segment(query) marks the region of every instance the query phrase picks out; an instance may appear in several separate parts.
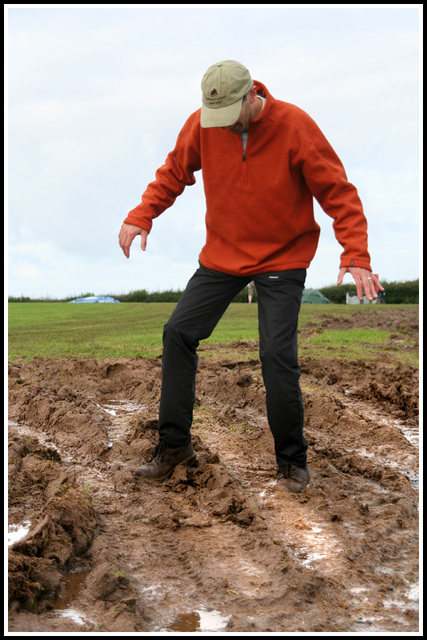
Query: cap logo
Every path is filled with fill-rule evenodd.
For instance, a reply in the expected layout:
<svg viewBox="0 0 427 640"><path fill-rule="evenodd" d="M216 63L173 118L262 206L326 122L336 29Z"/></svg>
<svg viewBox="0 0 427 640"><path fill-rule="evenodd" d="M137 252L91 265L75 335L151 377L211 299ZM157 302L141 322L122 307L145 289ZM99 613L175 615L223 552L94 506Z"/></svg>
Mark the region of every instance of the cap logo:
<svg viewBox="0 0 427 640"><path fill-rule="evenodd" d="M217 90L215 89L213 89L210 94L211 98L212 98L217 95Z"/></svg>

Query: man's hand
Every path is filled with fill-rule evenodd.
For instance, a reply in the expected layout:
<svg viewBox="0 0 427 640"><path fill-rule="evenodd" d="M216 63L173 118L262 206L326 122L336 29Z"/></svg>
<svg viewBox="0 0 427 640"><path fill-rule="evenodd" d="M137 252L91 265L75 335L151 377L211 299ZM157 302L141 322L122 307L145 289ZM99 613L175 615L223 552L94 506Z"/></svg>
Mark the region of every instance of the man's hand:
<svg viewBox="0 0 427 640"><path fill-rule="evenodd" d="M340 285L346 272L349 272L352 276L356 285L356 291L359 298L361 301L363 298L363 290L370 301L371 300L378 297L377 293L375 289L375 284L382 292L384 289L375 275L366 269L354 267L344 267L340 269L337 282L337 285Z"/></svg>
<svg viewBox="0 0 427 640"><path fill-rule="evenodd" d="M146 249L148 232L145 230L137 226L125 223L123 223L121 229L119 233L119 244L126 258L129 258L130 254L130 248L132 243L134 239L137 235L141 235L141 248L144 252Z"/></svg>

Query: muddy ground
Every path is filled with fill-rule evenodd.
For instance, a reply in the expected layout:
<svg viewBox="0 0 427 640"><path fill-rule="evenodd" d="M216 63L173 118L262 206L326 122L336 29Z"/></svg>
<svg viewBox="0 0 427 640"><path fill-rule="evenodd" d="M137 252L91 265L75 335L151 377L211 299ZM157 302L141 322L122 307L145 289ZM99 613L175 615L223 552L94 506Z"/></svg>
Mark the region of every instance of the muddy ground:
<svg viewBox="0 0 427 640"><path fill-rule="evenodd" d="M201 346L193 434L199 462L195 468L177 467L171 478L157 485L134 480L133 469L151 455L157 440L157 411L161 379L161 359L85 360L38 359L9 364L9 523L12 539L9 549L9 632L49 633L192 632L245 633L334 632L338 633L419 632L418 593L418 369L379 352L377 361L339 361L331 357L300 359L311 484L300 496L274 490L276 470L272 440L266 420L260 363L253 356L255 344L238 343L228 348ZM370 315L381 328L393 325L396 355L401 331L417 340L418 310L398 309ZM302 330L300 340L327 327L347 329L351 320L325 316Z"/></svg>

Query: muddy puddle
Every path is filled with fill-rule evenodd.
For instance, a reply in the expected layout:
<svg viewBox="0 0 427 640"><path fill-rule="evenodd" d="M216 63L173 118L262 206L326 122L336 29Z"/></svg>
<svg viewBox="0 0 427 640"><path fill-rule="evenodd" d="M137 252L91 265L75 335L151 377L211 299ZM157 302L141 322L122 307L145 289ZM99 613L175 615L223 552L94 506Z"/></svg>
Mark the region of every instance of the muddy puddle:
<svg viewBox="0 0 427 640"><path fill-rule="evenodd" d="M208 610L201 608L189 614L182 614L177 618L175 622L164 628L160 629L161 632L201 632L208 633L224 631L228 623L229 617L222 616L220 612L213 610Z"/></svg>
<svg viewBox="0 0 427 640"><path fill-rule="evenodd" d="M151 455L157 441L157 415L161 378L161 359L85 360L34 359L9 365L9 632L47 633L416 633L419 629L419 491L418 370L411 366L379 357L377 362L301 358L310 484L300 496L276 490L273 443L265 416L265 400L260 364L250 356L254 346L237 343L234 357L212 357L213 346L201 347L193 435L198 462L196 467L178 467L169 480L153 485L134 480L133 469ZM399 318L390 315L394 327L405 323L415 333L414 314L402 309Z"/></svg>

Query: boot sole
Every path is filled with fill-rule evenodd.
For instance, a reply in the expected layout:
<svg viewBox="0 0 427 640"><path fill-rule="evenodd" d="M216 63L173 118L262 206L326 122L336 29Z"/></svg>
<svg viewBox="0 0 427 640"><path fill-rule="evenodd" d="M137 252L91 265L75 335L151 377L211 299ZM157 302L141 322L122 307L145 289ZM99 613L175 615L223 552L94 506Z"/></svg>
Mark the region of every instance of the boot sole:
<svg viewBox="0 0 427 640"><path fill-rule="evenodd" d="M300 493L305 490L310 482L309 478L306 483L301 483L301 484L293 482L287 484L284 480L280 480L276 482L273 488L273 491L279 490L285 490L288 492L296 494L296 493Z"/></svg>

